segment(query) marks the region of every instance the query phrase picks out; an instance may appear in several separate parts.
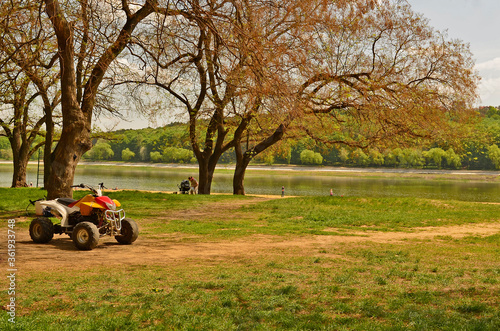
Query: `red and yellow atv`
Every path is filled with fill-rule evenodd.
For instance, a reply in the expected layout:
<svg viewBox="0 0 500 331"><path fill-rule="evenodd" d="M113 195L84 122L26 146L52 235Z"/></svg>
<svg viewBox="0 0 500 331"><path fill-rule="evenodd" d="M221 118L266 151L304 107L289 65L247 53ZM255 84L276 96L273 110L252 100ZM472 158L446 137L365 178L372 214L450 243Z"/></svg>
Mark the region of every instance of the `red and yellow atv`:
<svg viewBox="0 0 500 331"><path fill-rule="evenodd" d="M120 244L130 244L136 240L139 234L138 227L135 221L125 217L124 209L118 209L121 205L118 201L102 195L103 183L99 183L97 188L85 184L73 185L72 187L86 188L93 192L78 200L67 198L58 198L54 200L38 200L34 202L37 218L33 219L29 228L30 238L37 243L48 243L53 237L54 233L61 234L68 234L72 239L76 247L81 250L90 250L96 247L100 237L108 235L113 236ZM60 219L60 224L53 224L50 218Z"/></svg>

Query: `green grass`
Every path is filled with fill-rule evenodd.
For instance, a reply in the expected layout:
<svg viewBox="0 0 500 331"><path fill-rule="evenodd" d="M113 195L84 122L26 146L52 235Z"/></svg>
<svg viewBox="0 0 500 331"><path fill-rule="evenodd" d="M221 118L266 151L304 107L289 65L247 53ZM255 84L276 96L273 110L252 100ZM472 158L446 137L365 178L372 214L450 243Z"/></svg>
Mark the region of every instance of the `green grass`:
<svg viewBox="0 0 500 331"><path fill-rule="evenodd" d="M307 197L260 201L252 197L214 196L194 196L124 191L108 193L120 201L127 212L141 227L141 238L150 240L151 244L185 245L249 242L259 248L262 236L274 244L255 253L237 253L202 259L190 257L152 263L98 265L90 267L58 267L57 262L43 271L24 270L19 264L16 325L8 324L5 311L0 322L0 330L195 330L500 330L500 234L456 236L442 235L433 237L382 241L372 240L369 234L393 232L409 233L421 228L499 222L499 205L477 203L404 198L377 199L373 198ZM23 216L27 198L34 199L40 191L32 189L1 189L1 227L6 228L7 218ZM19 221L17 231L26 231L28 221ZM304 240L311 243L307 245L279 245L288 241L299 243ZM0 298L7 299L6 286L1 283ZM75 250L75 260L81 254Z"/></svg>

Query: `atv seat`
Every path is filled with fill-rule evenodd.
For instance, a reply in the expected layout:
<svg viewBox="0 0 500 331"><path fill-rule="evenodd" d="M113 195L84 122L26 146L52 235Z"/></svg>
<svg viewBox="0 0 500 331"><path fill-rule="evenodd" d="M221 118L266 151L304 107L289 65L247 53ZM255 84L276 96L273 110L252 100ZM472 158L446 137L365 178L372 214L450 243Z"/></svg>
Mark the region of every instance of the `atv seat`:
<svg viewBox="0 0 500 331"><path fill-rule="evenodd" d="M73 203L77 201L77 200L70 198L58 198L57 201L62 204L68 206Z"/></svg>

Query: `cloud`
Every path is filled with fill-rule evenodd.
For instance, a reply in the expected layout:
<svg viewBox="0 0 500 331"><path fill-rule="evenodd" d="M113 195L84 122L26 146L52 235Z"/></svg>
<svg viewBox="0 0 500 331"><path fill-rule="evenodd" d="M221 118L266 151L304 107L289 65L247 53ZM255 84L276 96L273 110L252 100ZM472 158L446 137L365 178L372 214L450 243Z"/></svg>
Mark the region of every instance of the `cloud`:
<svg viewBox="0 0 500 331"><path fill-rule="evenodd" d="M494 70L495 71L500 71L500 57L497 57L497 58L477 64L476 64L475 68L481 72L484 71Z"/></svg>
<svg viewBox="0 0 500 331"><path fill-rule="evenodd" d="M484 105L500 106L500 76L497 77L495 77L481 80L479 87L479 92L481 99L481 104Z"/></svg>
<svg viewBox="0 0 500 331"><path fill-rule="evenodd" d="M479 92L481 100L481 105L485 105L500 106L500 56L493 59L480 63L475 66L475 69L479 71L479 73L482 78L479 84Z"/></svg>

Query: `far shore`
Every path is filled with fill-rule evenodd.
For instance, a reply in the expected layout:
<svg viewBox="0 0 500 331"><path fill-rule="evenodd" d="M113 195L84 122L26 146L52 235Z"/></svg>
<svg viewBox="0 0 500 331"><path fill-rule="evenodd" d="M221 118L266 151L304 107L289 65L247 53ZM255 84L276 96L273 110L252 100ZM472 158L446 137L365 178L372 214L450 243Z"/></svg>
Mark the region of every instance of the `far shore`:
<svg viewBox="0 0 500 331"><path fill-rule="evenodd" d="M450 179L454 178L464 180L484 180L495 181L500 180L500 171L484 170L460 170L438 169L419 169L397 168L356 168L344 167L322 166L282 165L249 165L246 170L253 171L266 171L289 172L298 174L308 172L318 174L348 176L379 176L388 177L392 176L403 177L418 177L446 179ZM198 164L176 164L154 163L106 162L92 162L84 161L79 163L79 166L106 166L129 167L161 168L180 169L198 169ZM219 164L216 169L220 171L229 170L234 170L235 164ZM5 164L12 164L12 161L0 161L0 165ZM36 166L38 161L30 161L29 166ZM43 165L42 161L39 165Z"/></svg>

